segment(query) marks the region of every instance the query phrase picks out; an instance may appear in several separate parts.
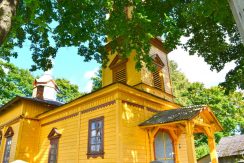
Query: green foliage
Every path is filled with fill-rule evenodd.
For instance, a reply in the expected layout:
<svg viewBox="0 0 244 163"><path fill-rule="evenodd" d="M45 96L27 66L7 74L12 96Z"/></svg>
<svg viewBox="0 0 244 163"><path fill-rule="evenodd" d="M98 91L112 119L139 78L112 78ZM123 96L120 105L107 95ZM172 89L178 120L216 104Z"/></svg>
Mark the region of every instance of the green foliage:
<svg viewBox="0 0 244 163"><path fill-rule="evenodd" d="M203 144L197 147L196 148L196 152L197 150L196 155L197 159L202 158L202 157L207 155L208 153L209 155L209 148L207 144Z"/></svg>
<svg viewBox="0 0 244 163"><path fill-rule="evenodd" d="M170 71L172 83L172 87L174 96L176 97L175 102L185 106L186 105L187 105L188 100L186 96L182 97L182 95L188 88L190 84L190 83L186 77L182 72L178 70L178 66L177 65L174 61L170 61L169 65L170 67Z"/></svg>
<svg viewBox="0 0 244 163"><path fill-rule="evenodd" d="M101 88L102 88L102 68L101 68L97 71L99 72L96 72L95 76L91 78L93 86L92 87L92 91L95 91Z"/></svg>
<svg viewBox="0 0 244 163"><path fill-rule="evenodd" d="M138 52L134 59L137 61L136 68L141 69L143 60L150 69L152 61L148 54L149 50L149 43L151 39L157 36L162 36L165 48L169 51L173 50L178 44L189 51L191 55L196 54L203 57L207 63L211 65L211 68L220 71L228 61L235 61L236 67L227 74L226 82L221 85L233 90L237 87L244 89L244 82L242 76L244 76L244 48L242 44L227 0L186 0L182 1L176 0L161 0L145 1L139 0L135 1L127 0L103 0L83 1L79 0L67 1L46 0L42 1L34 0L22 0L19 4L10 34L0 49L0 58L8 60L10 56L17 57L17 53L13 51L14 46L22 47L25 41L29 39L33 59L36 64L32 68L33 70L41 68L46 70L52 66L50 58L56 57L59 48L69 46L73 46L78 48L78 55L84 56L86 61L94 59L105 66L108 60L108 54L104 46L107 41L107 35L111 39L110 46L112 51L116 51L124 57L127 57L134 48ZM131 19L127 18L125 10L129 6L133 8ZM182 36L188 38L187 42L181 45L180 40Z"/></svg>
<svg viewBox="0 0 244 163"><path fill-rule="evenodd" d="M13 98L17 95L22 96L31 96L32 92L33 85L34 79L33 77L28 70L20 69L13 65L13 64L2 62L4 61L0 61L1 76L0 81L0 105L4 104Z"/></svg>
<svg viewBox="0 0 244 163"><path fill-rule="evenodd" d="M58 101L66 103L79 97L82 95L84 94L79 92L79 87L77 85L69 83L71 82L65 79L56 79L55 81L59 88L59 91L57 95L57 99Z"/></svg>
<svg viewBox="0 0 244 163"><path fill-rule="evenodd" d="M185 106L190 105L198 105L205 104L211 107L212 110L216 116L223 127L224 128L223 132L215 133L215 138L217 143L223 136L227 136L231 135L241 131L237 131L238 126L244 125L244 107L243 94L239 92L231 92L227 95L224 88L219 86L209 88L205 88L203 84L198 82L194 83L188 82L184 74L177 70L177 64L170 62L171 70L171 75L172 83L174 86L174 94L176 97L176 101ZM195 142L197 153L197 159L207 154L208 150L206 150L207 144L207 137L201 134L195 134ZM244 129L240 126L240 130Z"/></svg>
<svg viewBox="0 0 244 163"><path fill-rule="evenodd" d="M4 62L0 60L0 86L1 84L0 91L0 105L2 105L9 101L13 98L18 95L21 96L31 97L33 89L33 86L34 78L31 73L27 70L21 69L17 67L12 64ZM59 87L60 91L57 95L57 100L58 100L65 103L70 101L82 95L83 94L79 92L78 86L74 84L71 84L68 80L64 79L57 79L56 82Z"/></svg>

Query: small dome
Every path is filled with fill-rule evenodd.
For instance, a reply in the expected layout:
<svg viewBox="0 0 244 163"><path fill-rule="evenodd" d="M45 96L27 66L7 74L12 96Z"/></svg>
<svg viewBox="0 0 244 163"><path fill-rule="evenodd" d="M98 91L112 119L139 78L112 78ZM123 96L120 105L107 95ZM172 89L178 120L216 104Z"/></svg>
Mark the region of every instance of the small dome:
<svg viewBox="0 0 244 163"><path fill-rule="evenodd" d="M45 100L51 100L56 101L56 96L58 89L58 87L51 74L51 70L49 70L45 72L44 73L39 79L35 79L34 84L33 83L34 87L32 97Z"/></svg>

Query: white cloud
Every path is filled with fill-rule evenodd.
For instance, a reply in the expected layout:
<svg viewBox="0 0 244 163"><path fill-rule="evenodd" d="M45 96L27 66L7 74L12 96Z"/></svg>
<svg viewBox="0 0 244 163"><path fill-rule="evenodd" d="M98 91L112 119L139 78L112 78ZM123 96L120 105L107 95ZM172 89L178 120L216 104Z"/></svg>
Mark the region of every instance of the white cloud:
<svg viewBox="0 0 244 163"><path fill-rule="evenodd" d="M89 80L86 84L84 90L84 92L91 92L93 84L91 80Z"/></svg>
<svg viewBox="0 0 244 163"><path fill-rule="evenodd" d="M93 84L91 78L95 76L96 73L99 69L99 67L96 67L95 69L88 71L84 73L84 79L82 80L86 79L85 85L83 91L86 92L91 92Z"/></svg>
<svg viewBox="0 0 244 163"><path fill-rule="evenodd" d="M226 73L231 69L235 67L235 63L228 63L223 70L218 73L215 71L211 71L210 69L210 65L207 64L202 57L198 57L197 55L191 56L185 51L181 48L179 48L169 53L169 59L173 60L177 63L180 70L180 71L184 73L191 82L202 82L207 87L215 86L224 81Z"/></svg>
<svg viewBox="0 0 244 163"><path fill-rule="evenodd" d="M93 77L94 75L95 77L95 73L100 69L98 67L94 69L86 72L85 71L84 78L89 79Z"/></svg>

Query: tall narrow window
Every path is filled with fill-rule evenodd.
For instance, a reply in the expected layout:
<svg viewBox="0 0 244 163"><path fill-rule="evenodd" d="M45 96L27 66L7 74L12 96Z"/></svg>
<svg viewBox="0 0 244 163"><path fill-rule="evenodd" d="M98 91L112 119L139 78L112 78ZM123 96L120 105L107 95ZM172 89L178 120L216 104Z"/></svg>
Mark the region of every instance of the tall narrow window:
<svg viewBox="0 0 244 163"><path fill-rule="evenodd" d="M4 136L6 139L5 150L4 152L3 163L9 163L10 154L12 141L12 138L14 134L12 127L9 127L6 132Z"/></svg>
<svg viewBox="0 0 244 163"><path fill-rule="evenodd" d="M152 57L154 57L154 63L156 67L156 70L152 73L153 79L153 84L155 88L159 89L164 91L164 82L163 73L162 68L163 70L164 65L162 61L158 55L156 54Z"/></svg>
<svg viewBox="0 0 244 163"><path fill-rule="evenodd" d="M0 149L1 147L3 135L2 137L2 131L0 131Z"/></svg>
<svg viewBox="0 0 244 163"><path fill-rule="evenodd" d="M112 71L113 78L113 82L118 82L125 83L127 82L126 63L129 60L127 59L121 59L121 58L118 54L111 63L110 66L109 66Z"/></svg>
<svg viewBox="0 0 244 163"><path fill-rule="evenodd" d="M37 89L37 93L36 97L40 99L43 99L44 87L45 86L38 86Z"/></svg>
<svg viewBox="0 0 244 163"><path fill-rule="evenodd" d="M50 133L49 132L48 138L50 141L49 155L48 159L48 163L57 163L58 153L58 147L59 139L61 136L60 132L55 128L53 128Z"/></svg>
<svg viewBox="0 0 244 163"><path fill-rule="evenodd" d="M88 147L87 158L93 157L94 158L101 156L100 157L104 158L104 117L101 117L97 118L89 120L88 133Z"/></svg>

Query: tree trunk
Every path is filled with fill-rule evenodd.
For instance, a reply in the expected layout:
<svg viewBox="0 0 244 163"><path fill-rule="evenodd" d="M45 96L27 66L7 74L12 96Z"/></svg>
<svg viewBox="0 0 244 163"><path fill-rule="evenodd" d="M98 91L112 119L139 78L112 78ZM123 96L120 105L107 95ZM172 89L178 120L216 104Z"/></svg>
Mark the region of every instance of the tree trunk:
<svg viewBox="0 0 244 163"><path fill-rule="evenodd" d="M11 28L12 21L12 17L15 15L18 2L18 0L0 0L0 46L2 45Z"/></svg>

